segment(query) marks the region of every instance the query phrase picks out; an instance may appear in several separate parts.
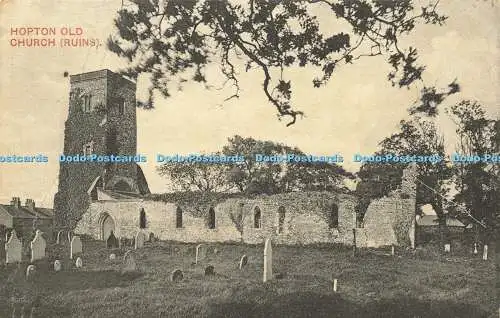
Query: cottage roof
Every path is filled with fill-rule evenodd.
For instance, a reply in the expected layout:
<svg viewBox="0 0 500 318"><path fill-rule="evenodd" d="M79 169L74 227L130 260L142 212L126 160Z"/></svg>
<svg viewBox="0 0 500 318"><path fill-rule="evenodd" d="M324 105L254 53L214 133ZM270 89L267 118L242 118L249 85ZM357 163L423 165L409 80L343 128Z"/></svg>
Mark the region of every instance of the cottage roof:
<svg viewBox="0 0 500 318"><path fill-rule="evenodd" d="M28 208L24 206L18 207L11 205L4 204L0 204L0 209L4 211L10 215L15 218L19 218L30 219L36 218L49 219L53 218L53 210L45 208L35 208L34 211L29 210Z"/></svg>

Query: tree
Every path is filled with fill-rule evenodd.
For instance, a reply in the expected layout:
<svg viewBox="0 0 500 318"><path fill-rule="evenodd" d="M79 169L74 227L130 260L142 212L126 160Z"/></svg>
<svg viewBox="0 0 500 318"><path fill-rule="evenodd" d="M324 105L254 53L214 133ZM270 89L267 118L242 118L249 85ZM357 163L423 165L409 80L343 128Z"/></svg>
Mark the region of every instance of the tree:
<svg viewBox="0 0 500 318"><path fill-rule="evenodd" d="M318 76L312 79L312 87L320 87L329 81L335 70L342 65L352 64L362 57L384 56L393 69L387 76L394 86L409 87L412 83L421 79L425 67L418 64L418 53L415 47L402 48L400 40L406 35L412 33L418 24L429 24L442 25L447 18L436 11L439 0L424 4L418 9L420 2L416 0L383 1L375 0L287 0L276 1L260 0L239 1L222 0L218 1L198 0L125 0L115 20L117 34L109 37L107 44L109 50L129 61L130 66L121 73L134 78L146 73L150 79L149 100L138 105L148 108L153 107L153 93L156 89L165 97L170 96L170 87L174 79L183 84L188 77L207 86L206 68L212 64L218 64L221 75L234 86L234 94L227 99L239 97L238 65L244 65L246 71L256 68L262 73L263 92L271 104L275 107L280 118L286 116L291 119L288 125L295 123L297 117L304 114L291 106L292 82L286 76L289 68L310 66L319 71ZM425 87L420 111L432 111L447 93L438 93L434 87ZM339 26L337 30L325 30L324 22L333 20ZM324 17L314 16L312 10L326 10L330 13ZM457 86L452 84L449 89L453 90Z"/></svg>
<svg viewBox="0 0 500 318"><path fill-rule="evenodd" d="M418 171L417 195L416 199L419 204L431 204L439 219L442 234L446 224L445 203L443 199L449 190L447 182L451 177L451 171L445 159L444 138L439 132L435 123L428 119L415 115L408 120L401 120L400 125L400 131L384 139L380 144L381 149L377 154L384 156L388 154L403 156L414 156L417 161ZM357 192L365 197L368 190L368 197L376 198L387 194L401 182L402 172L407 163L380 163L376 164L366 163L362 167L358 176L366 180L358 185ZM366 209L369 201L365 200L362 207ZM423 160L427 157L436 156L433 160ZM374 190L369 190L375 183ZM443 234L440 239L443 240Z"/></svg>
<svg viewBox="0 0 500 318"><path fill-rule="evenodd" d="M252 194L261 193L272 194L282 192L284 189L281 181L285 173L283 164L276 162L266 162L256 160L256 156L260 155L281 157L286 153L298 152L299 150L277 143L270 141L264 141L256 140L250 137L245 138L237 135L228 139L228 143L222 148L222 153L229 156L238 155L243 155L244 161L236 164L231 171L229 178L229 182L233 183L241 192Z"/></svg>
<svg viewBox="0 0 500 318"><path fill-rule="evenodd" d="M169 177L173 184L174 189L178 191L190 191L213 192L223 192L230 191L234 186L227 181L229 169L229 165L225 163L210 163L192 160L191 161L177 162L172 162L166 163L158 167L158 171L160 175ZM210 156L219 156L219 153L215 153Z"/></svg>
<svg viewBox="0 0 500 318"><path fill-rule="evenodd" d="M454 199L458 202L464 203L475 219L481 221L488 229L492 229L496 222L499 204L499 184L500 176L498 164L485 160L472 160L482 158L486 155L498 154L499 150L500 126L498 119L489 119L481 105L476 101L464 100L448 108L447 112L455 123L458 142L456 149L458 155L471 159L471 162L456 162L454 166L454 174L458 192ZM476 224L476 231L483 227Z"/></svg>

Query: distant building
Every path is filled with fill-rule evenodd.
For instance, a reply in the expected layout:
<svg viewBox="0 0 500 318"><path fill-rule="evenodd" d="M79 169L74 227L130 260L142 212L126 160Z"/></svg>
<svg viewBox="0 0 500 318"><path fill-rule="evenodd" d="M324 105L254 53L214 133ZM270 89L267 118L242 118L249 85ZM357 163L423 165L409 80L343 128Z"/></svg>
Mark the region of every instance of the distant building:
<svg viewBox="0 0 500 318"><path fill-rule="evenodd" d="M19 237L23 237L30 236L33 232L34 228L39 229L48 235L51 235L53 222L53 210L51 209L36 207L33 199L26 199L24 207L21 205L21 201L19 197L13 197L10 204L0 204L0 225L3 225L5 231L6 230L15 229Z"/></svg>

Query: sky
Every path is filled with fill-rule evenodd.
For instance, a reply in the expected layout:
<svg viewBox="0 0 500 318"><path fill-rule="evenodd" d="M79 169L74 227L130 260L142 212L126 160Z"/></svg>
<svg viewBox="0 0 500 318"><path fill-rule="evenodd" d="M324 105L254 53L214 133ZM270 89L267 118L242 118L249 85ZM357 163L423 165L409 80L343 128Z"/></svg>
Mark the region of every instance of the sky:
<svg viewBox="0 0 500 318"><path fill-rule="evenodd" d="M293 84L293 104L307 115L291 127L286 127L286 121L278 121L275 110L267 101L262 91L262 74L257 70L240 74L241 98L223 102L231 94L231 90L208 90L197 84L188 84L168 99L158 99L154 110L137 109L138 153L147 154L149 162L141 165L153 193L167 192L167 181L156 173L155 154L182 154L217 151L226 143L228 137L236 135L284 143L290 146L296 146L306 153L314 155L342 154L345 159L343 166L354 173L360 166L350 161L354 153L371 154L383 138L396 131L399 121L408 115L407 109L418 96L421 85L408 89L393 88L386 79L389 67L382 58L368 58L339 69L325 87L313 90L311 82L316 74L313 69L294 69L287 73ZM101 46L97 48L20 48L11 46L11 28L30 27L82 28L84 37L99 40L103 45L109 34L113 33L113 18L122 1L72 0L2 0L0 6L0 155L47 155L50 162L43 164L0 164L0 203L8 203L13 196L34 199L38 206L52 207L54 195L57 191L59 164L56 159L63 151L64 123L67 117L69 93L69 78L62 73L76 74L105 68L116 71L125 66L124 62ZM401 40L405 46L413 45L419 49L421 62L427 66L423 81L430 85L444 86L456 78L461 86L461 92L447 99L444 106L453 104L463 99L477 100L484 106L491 117L499 116L498 81L500 3L489 0L471 0L467 1L440 1L439 10L450 17L443 27L425 25L417 27L415 33ZM438 119L450 153L455 145L453 127L449 118L442 111ZM146 87L144 82L138 81L139 98ZM213 74L214 83L221 80Z"/></svg>

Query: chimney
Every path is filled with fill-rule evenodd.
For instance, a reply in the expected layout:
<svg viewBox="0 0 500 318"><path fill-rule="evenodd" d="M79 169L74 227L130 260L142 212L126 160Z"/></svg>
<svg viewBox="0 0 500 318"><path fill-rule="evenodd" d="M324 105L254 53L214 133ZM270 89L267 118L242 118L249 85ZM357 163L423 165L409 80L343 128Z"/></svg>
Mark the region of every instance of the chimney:
<svg viewBox="0 0 500 318"><path fill-rule="evenodd" d="M13 206L17 208L20 208L21 206L21 202L19 197L13 197L11 201L11 206Z"/></svg>
<svg viewBox="0 0 500 318"><path fill-rule="evenodd" d="M28 210L32 212L35 212L35 203L33 199L26 199L25 205Z"/></svg>

